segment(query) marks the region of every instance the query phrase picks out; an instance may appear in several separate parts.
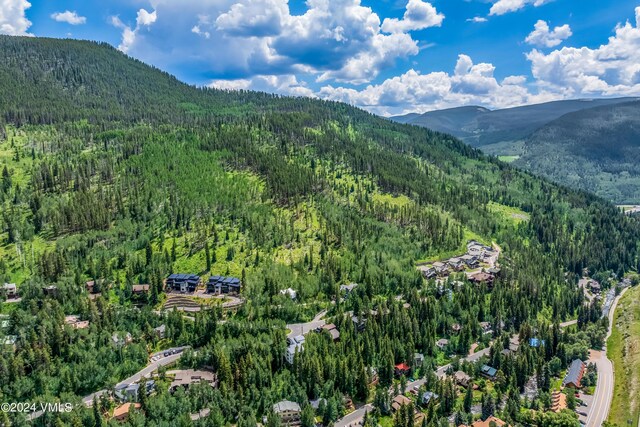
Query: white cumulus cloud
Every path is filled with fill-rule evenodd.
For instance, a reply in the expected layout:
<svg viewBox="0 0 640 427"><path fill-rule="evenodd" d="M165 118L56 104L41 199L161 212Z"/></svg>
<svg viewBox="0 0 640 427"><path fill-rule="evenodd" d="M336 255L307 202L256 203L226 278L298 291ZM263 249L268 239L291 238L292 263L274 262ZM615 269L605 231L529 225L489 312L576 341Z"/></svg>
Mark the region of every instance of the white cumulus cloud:
<svg viewBox="0 0 640 427"><path fill-rule="evenodd" d="M517 11L525 7L526 5L531 4L535 7L538 7L550 2L552 0L499 0L493 4L490 10L490 15L502 15L508 13Z"/></svg>
<svg viewBox="0 0 640 427"><path fill-rule="evenodd" d="M487 18L483 17L475 16L477 17L469 18L466 20L467 22L482 23L487 22L488 20Z"/></svg>
<svg viewBox="0 0 640 427"><path fill-rule="evenodd" d="M148 27L157 21L157 14L155 10L153 12L149 12L144 9L138 9L136 21L136 27L133 28L123 23L121 19L117 16L111 16L111 24L117 28L122 29L122 40L118 48L120 50L127 54L136 41L137 36L140 30L144 27Z"/></svg>
<svg viewBox="0 0 640 427"><path fill-rule="evenodd" d="M568 97L587 96L640 95L640 7L636 7L635 12L636 22L618 25L614 36L610 37L607 43L593 49L588 47L567 47L545 54L535 49L526 55L531 64L533 75L539 86L563 94Z"/></svg>
<svg viewBox="0 0 640 427"><path fill-rule="evenodd" d="M300 82L295 75L283 75L279 76L271 75L257 76L250 79L220 80L215 80L209 83L208 87L231 90L253 90L267 92L275 92L283 95L309 97L315 97L314 92L306 86L305 82Z"/></svg>
<svg viewBox="0 0 640 427"><path fill-rule="evenodd" d="M29 35L27 32L32 23L26 18L26 10L30 8L31 4L25 0L0 0L0 34L12 35L16 36L21 35Z"/></svg>
<svg viewBox="0 0 640 427"><path fill-rule="evenodd" d="M86 17L78 15L77 12L73 11L65 10L67 11L52 13L51 18L58 22L63 22L67 23L71 25L80 25L86 23Z"/></svg>
<svg viewBox="0 0 640 427"><path fill-rule="evenodd" d="M546 47L554 47L560 44L565 40L572 36L572 32L570 26L567 24L561 26L557 26L552 31L546 21L538 20L534 26L534 30L529 34L525 40L528 44Z"/></svg>
<svg viewBox="0 0 640 427"><path fill-rule="evenodd" d="M534 95L529 92L526 86L526 76L509 76L499 81L494 75L495 67L488 63L475 64L469 56L463 54L458 57L453 73L435 72L424 74L412 69L402 75L390 78L377 85L370 85L361 90L350 88L327 85L320 90L319 97L350 103L382 115L398 114L414 111L425 111L467 105L479 105L494 108L502 108L549 100L559 96L543 91Z"/></svg>
<svg viewBox="0 0 640 427"><path fill-rule="evenodd" d="M424 29L430 27L441 26L444 19L444 15L437 12L436 8L430 3L419 0L409 0L406 6L406 10L402 19L392 18L386 18L382 24L382 31L389 33L398 33Z"/></svg>

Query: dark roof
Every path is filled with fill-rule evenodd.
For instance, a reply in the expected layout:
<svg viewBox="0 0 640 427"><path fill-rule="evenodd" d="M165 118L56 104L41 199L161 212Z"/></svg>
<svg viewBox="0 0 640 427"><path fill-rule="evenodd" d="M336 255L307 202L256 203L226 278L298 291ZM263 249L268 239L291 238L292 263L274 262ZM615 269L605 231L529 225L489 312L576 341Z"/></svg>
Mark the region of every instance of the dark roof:
<svg viewBox="0 0 640 427"><path fill-rule="evenodd" d="M168 278L168 280L181 281L200 280L200 277L194 274L187 274L177 273L179 274L173 273L175 274L171 274Z"/></svg>
<svg viewBox="0 0 640 427"><path fill-rule="evenodd" d="M565 377L563 383L563 387L570 383L579 386L583 372L584 365L582 361L578 359L573 360Z"/></svg>
<svg viewBox="0 0 640 427"><path fill-rule="evenodd" d="M482 373L491 377L493 377L497 374L497 370L494 368L487 365L483 365L481 369Z"/></svg>

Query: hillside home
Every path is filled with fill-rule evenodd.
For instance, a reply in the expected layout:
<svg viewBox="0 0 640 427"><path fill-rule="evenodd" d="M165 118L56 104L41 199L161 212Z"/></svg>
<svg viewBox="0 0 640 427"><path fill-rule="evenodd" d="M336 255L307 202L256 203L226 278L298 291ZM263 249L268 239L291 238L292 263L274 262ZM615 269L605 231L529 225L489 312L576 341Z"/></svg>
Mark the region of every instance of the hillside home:
<svg viewBox="0 0 640 427"><path fill-rule="evenodd" d="M209 371L186 369L182 370L174 370L167 372L167 375L173 375L173 380L170 385L169 391L174 392L178 387L189 388L191 385L203 382L213 387L217 387L217 377L215 373Z"/></svg>
<svg viewBox="0 0 640 427"><path fill-rule="evenodd" d="M584 374L585 370L585 365L580 359L576 359L572 361L572 362L562 383L563 387L577 388L581 388L581 380Z"/></svg>
<svg viewBox="0 0 640 427"><path fill-rule="evenodd" d="M119 422L123 422L127 420L130 411L132 407L139 410L142 406L138 403L129 403L129 402L115 408L113 414L112 419Z"/></svg>
<svg viewBox="0 0 640 427"><path fill-rule="evenodd" d="M481 368L481 373L485 378L493 380L496 377L497 373L497 369L487 365L483 365Z"/></svg>
<svg viewBox="0 0 640 427"><path fill-rule="evenodd" d="M394 372L396 376L408 375L411 369L407 364L403 362L403 363L396 364L394 368Z"/></svg>
<svg viewBox="0 0 640 427"><path fill-rule="evenodd" d="M301 413L301 408L298 403L287 400L283 400L273 405L273 411L280 419L283 424L288 425L297 425L300 423Z"/></svg>
<svg viewBox="0 0 640 427"><path fill-rule="evenodd" d="M145 294L149 292L150 286L149 284L138 284L132 286L132 293L135 295L140 295Z"/></svg>
<svg viewBox="0 0 640 427"><path fill-rule="evenodd" d="M460 258L455 257L448 260L448 265L455 271L461 271L465 268L465 264L463 260Z"/></svg>
<svg viewBox="0 0 640 427"><path fill-rule="evenodd" d="M18 295L17 288L16 284L12 284L6 283L3 286L3 292L7 299L12 299L17 297Z"/></svg>
<svg viewBox="0 0 640 427"><path fill-rule="evenodd" d="M241 283L240 279L234 277L216 276L211 276L208 280L206 287L208 293L219 294L239 294L241 289Z"/></svg>
<svg viewBox="0 0 640 427"><path fill-rule="evenodd" d="M468 387L472 379L469 375L462 371L459 370L454 373L453 377L456 384L461 386L464 387Z"/></svg>
<svg viewBox="0 0 640 427"><path fill-rule="evenodd" d="M192 274L171 274L166 280L166 287L172 290L183 293L194 293L200 283L200 277L196 275Z"/></svg>

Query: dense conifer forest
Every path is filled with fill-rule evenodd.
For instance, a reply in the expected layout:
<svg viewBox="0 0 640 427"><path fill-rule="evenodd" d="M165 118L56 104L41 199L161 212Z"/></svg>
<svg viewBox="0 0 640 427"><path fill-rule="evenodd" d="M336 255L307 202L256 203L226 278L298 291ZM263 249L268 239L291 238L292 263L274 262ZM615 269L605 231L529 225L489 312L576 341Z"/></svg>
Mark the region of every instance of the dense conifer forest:
<svg viewBox="0 0 640 427"><path fill-rule="evenodd" d="M427 377L424 387L441 397L425 409L424 426L447 425L445 420L471 422L471 404L481 405L483 418L494 413L514 425L577 425L574 414L549 414L551 380L574 358L602 345L606 326L596 302L589 304L577 284L586 269L604 284L638 268L639 223L600 198L553 184L488 157L447 135L386 120L344 104L250 92L194 88L124 55L108 45L77 41L0 36L0 283L17 283L21 302L0 302L0 310L7 322L0 335L16 337L14 348L3 346L0 361L0 396L3 401L68 402L80 404L72 413L47 413L33 422L42 425L105 426L115 403L103 396L86 409L80 398L114 385L146 366L149 354L172 346L191 345L178 362L181 367L214 370L219 386L198 385L169 394L165 370L160 370L153 395L139 394L140 409L128 416L128 425L203 425L280 426L271 406L284 398L302 405L302 426L331 425L347 411L348 402L374 402L378 410L365 420L369 426L390 417L388 388L404 387L406 378L394 378L394 364L410 363L414 378ZM234 313L217 304L188 316L176 310L161 310L169 297L162 282L171 272L241 277L243 304ZM423 278L415 264L463 253L470 239L500 246L502 271L493 286L477 286L456 275L441 285ZM499 370L499 377L466 396L449 379L437 379L433 370L448 361L477 378L481 364L459 363L475 342L492 350L483 361ZM285 361L287 324L310 321L321 309L341 333L336 344L327 333L310 333L292 366ZM535 336L547 343L539 348L524 346L508 356L503 353L514 333L524 342ZM539 393L533 400L519 396L531 376L538 379ZM28 425L25 414L0 413L0 424ZM64 324L70 314L90 323L81 329ZM394 426L413 425L410 415L397 412ZM113 337L130 333L131 344L114 347ZM347 283L359 284L347 298L339 288ZM137 284L149 284L149 292L141 296L132 291ZM85 282L94 280L97 299L88 295ZM210 414L194 422L189 415L210 408ZM558 323L578 318L578 326L562 329ZM413 366L414 353L425 354L423 366ZM450 339L446 352L435 345L440 338ZM494 325L491 334L483 334L481 321ZM164 338L153 333L159 325L167 326ZM288 288L297 291L295 300L280 292ZM316 410L308 402L320 398L322 402ZM352 322L351 314L361 320L361 330Z"/></svg>

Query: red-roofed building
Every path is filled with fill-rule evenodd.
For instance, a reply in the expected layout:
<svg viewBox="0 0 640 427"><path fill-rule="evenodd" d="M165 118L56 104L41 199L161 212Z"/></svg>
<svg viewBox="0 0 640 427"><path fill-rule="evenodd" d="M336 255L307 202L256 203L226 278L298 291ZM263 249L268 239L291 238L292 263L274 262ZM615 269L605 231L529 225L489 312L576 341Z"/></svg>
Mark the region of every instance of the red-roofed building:
<svg viewBox="0 0 640 427"><path fill-rule="evenodd" d="M395 366L395 375L397 376L406 375L410 372L411 368L405 363L400 363L396 365Z"/></svg>

